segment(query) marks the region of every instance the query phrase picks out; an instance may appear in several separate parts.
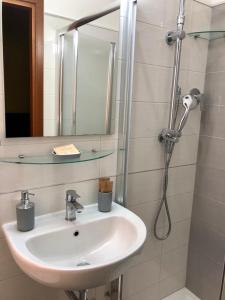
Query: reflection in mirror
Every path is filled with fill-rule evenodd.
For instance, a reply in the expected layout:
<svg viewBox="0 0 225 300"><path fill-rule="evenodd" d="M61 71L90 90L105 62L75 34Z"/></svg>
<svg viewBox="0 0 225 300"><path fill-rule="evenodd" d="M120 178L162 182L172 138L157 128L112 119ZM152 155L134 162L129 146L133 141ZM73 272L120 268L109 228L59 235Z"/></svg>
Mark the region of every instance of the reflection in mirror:
<svg viewBox="0 0 225 300"><path fill-rule="evenodd" d="M67 0L63 1L55 0L35 0L31 6L29 1L11 0L3 0L3 40L4 62L6 137L48 136L69 135L95 135L110 134L114 132L117 68L117 58L119 23L119 9L89 23L67 32L68 27L76 20L89 16L94 12L102 11L116 2L112 0ZM34 19L37 11L41 14L43 21ZM23 7L24 3L29 3L28 7ZM17 26L17 36L13 29Z"/></svg>
<svg viewBox="0 0 225 300"><path fill-rule="evenodd" d="M110 134L112 128L111 124L113 103L113 84L113 75L115 75L115 53L117 41L117 33L113 30L103 28L91 25L83 25L76 30L60 35L58 40L61 47L59 55L62 59L61 63L62 83L60 91L60 100L59 104L61 118L59 126L60 135Z"/></svg>

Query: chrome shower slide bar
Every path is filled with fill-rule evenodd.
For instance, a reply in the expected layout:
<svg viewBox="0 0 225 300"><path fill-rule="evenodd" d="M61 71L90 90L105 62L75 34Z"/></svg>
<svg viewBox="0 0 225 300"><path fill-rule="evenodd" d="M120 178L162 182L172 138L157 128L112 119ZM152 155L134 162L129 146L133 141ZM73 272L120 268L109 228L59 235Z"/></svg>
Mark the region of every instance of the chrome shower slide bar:
<svg viewBox="0 0 225 300"><path fill-rule="evenodd" d="M176 41L176 47L174 59L173 76L172 88L171 93L170 109L169 120L168 128L172 131L175 127L175 124L177 108L177 97L179 93L179 79L180 63L181 57L182 41L185 35L183 30L185 18L185 13L184 8L185 4L185 0L180 0L179 11L179 13L177 19L177 26L176 37L174 41Z"/></svg>

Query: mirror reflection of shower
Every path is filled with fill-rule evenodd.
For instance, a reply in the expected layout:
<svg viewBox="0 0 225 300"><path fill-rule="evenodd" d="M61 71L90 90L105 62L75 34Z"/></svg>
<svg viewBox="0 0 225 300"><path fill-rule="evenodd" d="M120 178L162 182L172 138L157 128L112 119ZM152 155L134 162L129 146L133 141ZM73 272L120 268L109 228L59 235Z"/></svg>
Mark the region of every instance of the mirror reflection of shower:
<svg viewBox="0 0 225 300"><path fill-rule="evenodd" d="M165 162L163 180L163 185L162 198L160 202L158 210L155 218L154 227L154 235L156 239L160 240L164 240L168 238L171 232L172 228L172 222L167 197L167 192L169 177L169 169L172 156L175 145L181 137L182 133L191 111L195 109L202 100L202 95L197 88L193 88L188 95L181 96L181 87L179 87L179 83L180 64L182 45L182 41L185 37L184 25L185 21L185 0L180 0L179 7L179 11L177 19L177 27L175 31L169 31L166 36L166 41L169 46L175 44L175 51L172 82L170 104L169 117L169 121L168 128L163 129L159 135L159 141L163 144L164 148L165 158ZM168 222L168 228L165 234L159 233L158 226L159 218L164 207L165 212ZM183 107L183 113L180 120L178 120L178 110L181 103Z"/></svg>

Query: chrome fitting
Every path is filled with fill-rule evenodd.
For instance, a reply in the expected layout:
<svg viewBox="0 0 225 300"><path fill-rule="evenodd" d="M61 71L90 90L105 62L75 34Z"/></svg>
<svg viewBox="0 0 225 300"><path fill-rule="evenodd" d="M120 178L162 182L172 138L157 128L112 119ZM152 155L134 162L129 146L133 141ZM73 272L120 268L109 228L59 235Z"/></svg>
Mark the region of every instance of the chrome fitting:
<svg viewBox="0 0 225 300"><path fill-rule="evenodd" d="M76 200L81 197L77 194L75 190L67 190L66 193L66 215L65 219L68 221L72 221L76 220L76 214L77 210L82 210L84 207Z"/></svg>
<svg viewBox="0 0 225 300"><path fill-rule="evenodd" d="M159 138L159 142L164 143L170 142L171 143L176 143L178 142L181 135L180 132L179 132L176 130L167 129L163 129L159 135L158 140Z"/></svg>
<svg viewBox="0 0 225 300"><path fill-rule="evenodd" d="M169 45L173 45L177 39L183 40L185 38L186 34L184 30L179 30L181 31L171 31L167 32L166 36L165 40L166 38L166 43Z"/></svg>
<svg viewBox="0 0 225 300"><path fill-rule="evenodd" d="M179 142L179 139L181 135L182 134L178 131L177 130L163 129L159 135L158 138L160 143L162 143L164 145L166 153L168 154L172 154L172 153L174 146L175 143Z"/></svg>
<svg viewBox="0 0 225 300"><path fill-rule="evenodd" d="M180 25L184 25L185 21L185 16L183 15L179 15L177 19L177 25L179 26Z"/></svg>

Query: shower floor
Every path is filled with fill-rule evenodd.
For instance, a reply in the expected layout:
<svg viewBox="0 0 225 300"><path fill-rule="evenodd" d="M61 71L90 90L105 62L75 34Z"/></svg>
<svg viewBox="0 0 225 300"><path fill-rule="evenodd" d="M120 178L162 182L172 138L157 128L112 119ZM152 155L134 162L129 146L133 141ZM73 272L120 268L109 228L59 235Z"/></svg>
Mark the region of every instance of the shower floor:
<svg viewBox="0 0 225 300"><path fill-rule="evenodd" d="M167 297L162 300L199 300L201 299L197 297L187 289L185 288L182 289Z"/></svg>

